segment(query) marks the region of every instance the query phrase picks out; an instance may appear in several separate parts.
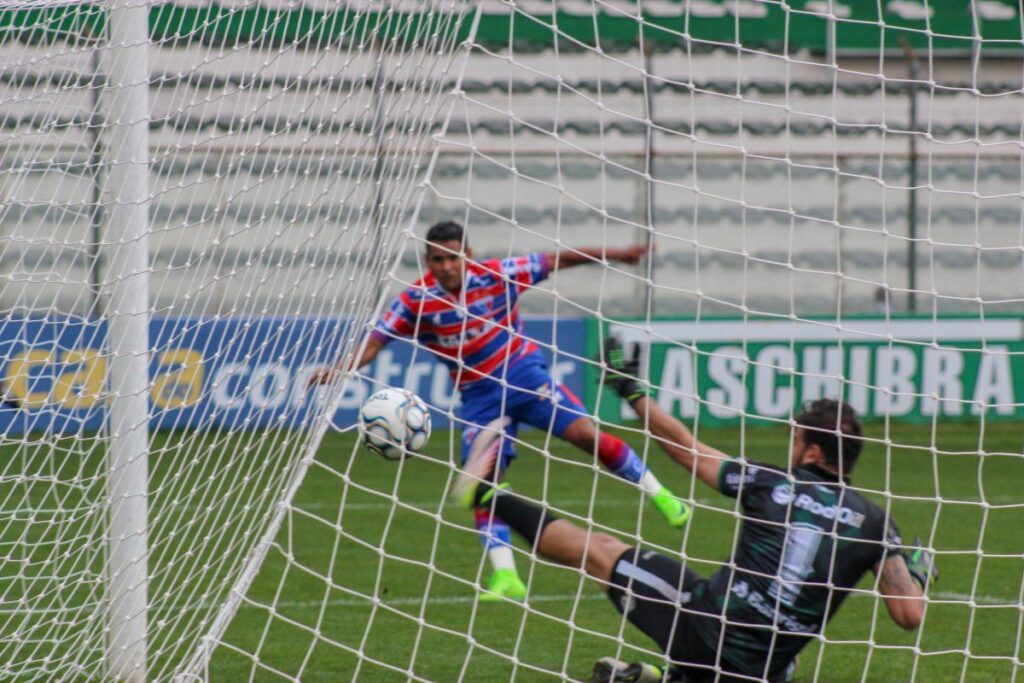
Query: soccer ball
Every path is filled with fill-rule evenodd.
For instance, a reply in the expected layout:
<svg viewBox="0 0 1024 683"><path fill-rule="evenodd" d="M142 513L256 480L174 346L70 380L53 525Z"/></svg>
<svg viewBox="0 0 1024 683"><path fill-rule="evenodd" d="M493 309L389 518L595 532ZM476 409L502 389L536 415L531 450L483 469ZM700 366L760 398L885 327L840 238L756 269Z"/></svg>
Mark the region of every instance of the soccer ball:
<svg viewBox="0 0 1024 683"><path fill-rule="evenodd" d="M392 388L387 388L374 393L363 404L360 410L359 418L363 441L368 449L388 459L399 459L407 454L417 452L425 446L429 438L431 429L431 417L426 405L419 397L410 392Z"/></svg>

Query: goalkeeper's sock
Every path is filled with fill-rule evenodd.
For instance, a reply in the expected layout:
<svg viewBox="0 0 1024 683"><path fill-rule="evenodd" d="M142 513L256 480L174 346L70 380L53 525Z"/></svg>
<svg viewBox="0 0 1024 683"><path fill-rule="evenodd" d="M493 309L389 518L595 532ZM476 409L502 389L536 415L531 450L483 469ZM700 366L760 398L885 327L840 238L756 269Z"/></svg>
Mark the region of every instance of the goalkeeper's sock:
<svg viewBox="0 0 1024 683"><path fill-rule="evenodd" d="M644 476L648 471L647 467L636 453L628 444L618 437L605 433L600 433L598 439L597 449L599 458L604 466L616 475L633 483L640 483L644 480ZM654 493L660 488L660 484L652 491L647 493Z"/></svg>
<svg viewBox="0 0 1024 683"><path fill-rule="evenodd" d="M489 489L480 499L478 505L485 507L493 506L494 513L499 516L531 546L535 545L539 537L547 526L559 518L547 512L542 508L514 494L506 487Z"/></svg>

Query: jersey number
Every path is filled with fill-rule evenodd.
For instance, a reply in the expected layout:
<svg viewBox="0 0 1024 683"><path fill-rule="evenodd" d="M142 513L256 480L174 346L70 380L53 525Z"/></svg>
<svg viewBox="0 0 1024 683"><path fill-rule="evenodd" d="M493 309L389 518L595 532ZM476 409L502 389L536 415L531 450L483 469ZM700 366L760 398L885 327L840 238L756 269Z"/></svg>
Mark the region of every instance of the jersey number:
<svg viewBox="0 0 1024 683"><path fill-rule="evenodd" d="M813 564L823 536L821 528L812 524L796 523L790 529L787 535L779 574L780 578L774 582L769 591L770 595L784 605L792 607L798 597L803 586L803 581L813 572Z"/></svg>

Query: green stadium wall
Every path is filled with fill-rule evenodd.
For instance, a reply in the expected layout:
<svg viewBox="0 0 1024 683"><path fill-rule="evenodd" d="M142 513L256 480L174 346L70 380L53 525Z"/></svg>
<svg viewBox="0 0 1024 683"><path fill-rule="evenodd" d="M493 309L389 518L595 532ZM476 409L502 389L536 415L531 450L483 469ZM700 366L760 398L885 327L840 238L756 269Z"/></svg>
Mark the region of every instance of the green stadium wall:
<svg viewBox="0 0 1024 683"><path fill-rule="evenodd" d="M932 0L926 3L893 0L882 3L859 0L791 0L785 4L742 0L664 0L636 4L634 13L618 7L580 3L523 2L517 14L497 3L485 7L476 40L492 49L506 48L511 40L517 52L584 49L599 44L605 51L628 49L643 44L655 50L671 50L690 45L716 47L739 45L785 55L804 49L822 53L834 44L836 51L876 53L881 49L900 51L904 43L934 53L971 54L972 50L1020 54L1022 37L1018 0L989 0L981 4L965 0ZM295 2L286 7L274 2L253 1L243 6L209 0L153 3L150 12L151 38L177 45L192 42L227 45L275 44L326 45L347 37L365 35L369 27L379 27L382 40L416 34L427 30L458 31L458 38L467 38L471 22L465 19L473 3L466 3L462 20L453 22L445 12L408 11L417 6L408 2L396 8L383 4L387 15L346 3ZM104 7L87 3L57 2L28 4L0 14L0 41L47 42L101 34L107 21Z"/></svg>
<svg viewBox="0 0 1024 683"><path fill-rule="evenodd" d="M708 424L734 424L742 420L785 421L803 401L842 395L864 418L921 421L938 419L1019 418L1024 415L1024 321L1019 316L939 317L900 316L836 319L737 318L655 319L647 335L644 320L607 324L596 320L588 322L587 349L595 357L601 340L609 333L650 346L648 378L655 387L653 396L675 416ZM632 417L615 394L600 387L600 369L589 366L585 380L585 397L603 420L618 422Z"/></svg>

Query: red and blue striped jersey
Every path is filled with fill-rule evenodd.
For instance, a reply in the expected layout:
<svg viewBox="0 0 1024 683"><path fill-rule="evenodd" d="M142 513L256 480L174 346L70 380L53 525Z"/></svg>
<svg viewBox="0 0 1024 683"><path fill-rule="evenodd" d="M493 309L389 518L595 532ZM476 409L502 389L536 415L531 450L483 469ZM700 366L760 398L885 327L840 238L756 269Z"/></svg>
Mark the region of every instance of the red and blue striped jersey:
<svg viewBox="0 0 1024 683"><path fill-rule="evenodd" d="M435 354L446 365L460 388L498 370L506 361L515 359L536 350L537 346L522 336L522 323L517 308L518 297L521 292L545 279L550 271L546 254L532 253L524 256L474 262L467 260L462 290L454 294L446 291L429 271L397 296L373 330L372 336L383 344L397 337L412 338Z"/></svg>

